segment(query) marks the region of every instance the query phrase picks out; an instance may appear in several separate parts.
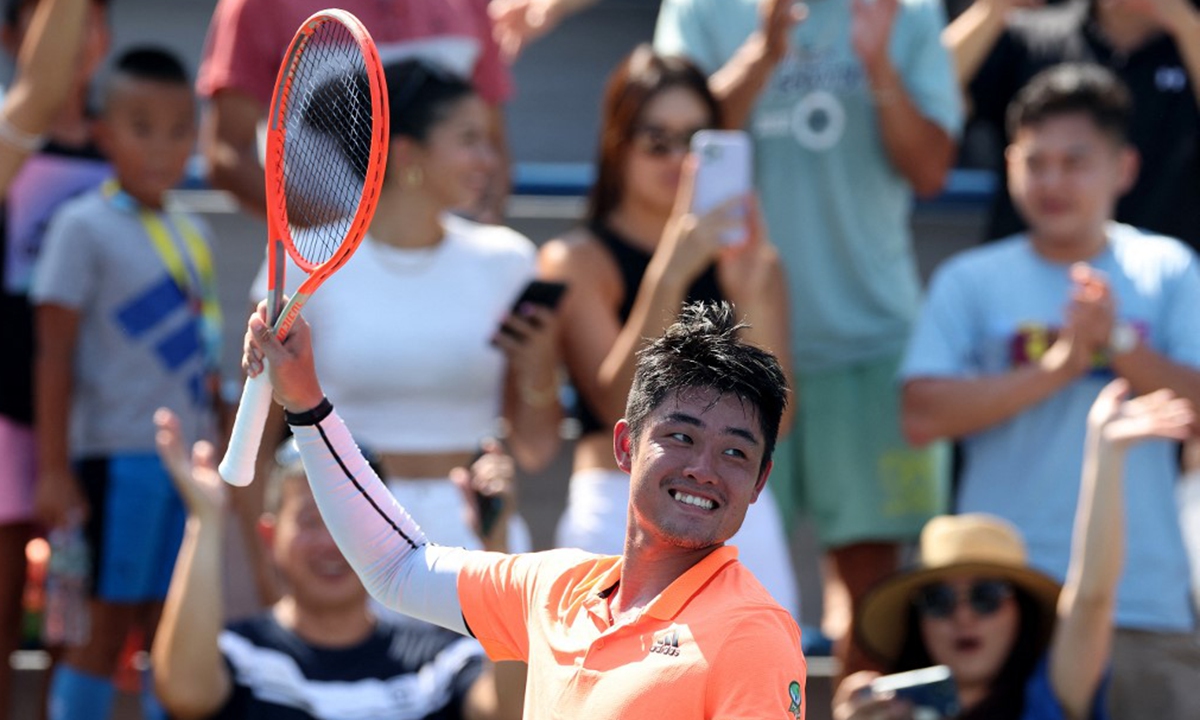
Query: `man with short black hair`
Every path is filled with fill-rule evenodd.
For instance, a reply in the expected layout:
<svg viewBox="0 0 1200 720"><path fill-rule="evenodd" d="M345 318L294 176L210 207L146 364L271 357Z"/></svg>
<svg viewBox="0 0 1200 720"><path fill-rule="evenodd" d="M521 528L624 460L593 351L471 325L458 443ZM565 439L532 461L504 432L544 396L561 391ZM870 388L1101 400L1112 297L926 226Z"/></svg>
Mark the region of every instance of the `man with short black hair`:
<svg viewBox="0 0 1200 720"><path fill-rule="evenodd" d="M1200 401L1200 274L1197 257L1182 242L1111 221L1116 201L1134 183L1138 160L1126 137L1130 95L1112 73L1097 65L1059 65L1038 75L1021 91L1007 113L1014 138L1007 151L1010 191L1031 230L955 256L937 270L902 369L905 434L916 444L947 437L962 441L963 465L957 507L960 512L989 512L1013 521L1027 540L1031 562L1062 581L1067 569L1088 409L1113 375L1126 378L1137 395L1166 387L1195 403ZM1118 593L1112 679L1112 718L1192 718L1199 703L1200 650L1189 595L1189 570L1174 499L1177 458L1175 445L1156 440L1129 451L1127 568Z"/></svg>
<svg viewBox="0 0 1200 720"><path fill-rule="evenodd" d="M613 429L616 464L632 477L624 553L616 558L567 549L513 556L433 546L370 469L321 390L314 368L308 328L301 320L282 344L267 330L262 308L250 320L244 365L251 376L263 372L265 359L275 392L293 428L318 505L338 545L376 598L404 613L477 637L492 659L529 662L525 717L688 718L803 717L806 670L796 623L737 560L737 549L725 545L765 486L788 388L774 356L741 340L730 305L691 305L665 334L640 353L626 415Z"/></svg>

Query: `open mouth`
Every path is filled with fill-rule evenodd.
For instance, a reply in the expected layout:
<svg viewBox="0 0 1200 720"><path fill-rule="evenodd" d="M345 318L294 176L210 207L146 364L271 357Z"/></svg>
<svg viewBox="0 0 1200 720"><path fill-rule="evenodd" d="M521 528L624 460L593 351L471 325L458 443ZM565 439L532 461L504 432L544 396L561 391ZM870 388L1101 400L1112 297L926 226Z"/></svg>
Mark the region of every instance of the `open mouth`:
<svg viewBox="0 0 1200 720"><path fill-rule="evenodd" d="M977 638L961 638L955 641L955 648L958 652L965 653L973 652L979 649L982 645L981 641Z"/></svg>
<svg viewBox="0 0 1200 720"><path fill-rule="evenodd" d="M717 503L710 499L697 496L678 490L669 490L670 495L678 502L705 510L711 511L717 507Z"/></svg>

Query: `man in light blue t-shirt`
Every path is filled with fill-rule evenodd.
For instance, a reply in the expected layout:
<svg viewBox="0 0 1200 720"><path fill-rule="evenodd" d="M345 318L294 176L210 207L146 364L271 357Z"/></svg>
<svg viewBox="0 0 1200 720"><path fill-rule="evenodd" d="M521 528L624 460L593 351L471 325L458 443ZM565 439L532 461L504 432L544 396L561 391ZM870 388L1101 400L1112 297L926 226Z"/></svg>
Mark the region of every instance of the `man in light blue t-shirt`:
<svg viewBox="0 0 1200 720"><path fill-rule="evenodd" d="M1115 374L1127 379L1139 395L1165 387L1200 404L1200 263L1184 243L1110 221L1117 201L1136 177L1137 159L1125 136L1130 105L1128 92L1110 72L1095 65L1062 65L1036 76L1010 106L1009 188L1030 232L952 257L936 274L902 368L905 430L917 443L947 437L962 438L963 464L957 510L998 514L1016 524L1027 540L1031 564L1063 580L1067 568L1089 406ZM1115 612L1111 709L1113 718L1193 719L1200 704L1200 652L1190 600L1189 568L1176 511L1174 487L1178 472L1176 445L1157 440L1129 450L1126 469L1127 545Z"/></svg>
<svg viewBox="0 0 1200 720"><path fill-rule="evenodd" d="M912 449L901 436L895 371L918 306L919 282L909 229L912 196L938 193L953 160L962 112L950 60L938 37L945 20L937 0L818 0L807 5L807 18L797 24L792 0L665 0L658 21L654 45L659 52L688 55L709 73L729 127L747 127L755 142L757 183L771 235L780 250L788 274L799 403L796 428L777 454L775 476L788 479L796 500L813 517L822 544L832 552L826 598L848 597L853 606L866 589L897 566L897 543L914 539L928 518L945 510L947 487L943 448ZM837 647L848 672L863 668L858 656L844 642Z"/></svg>

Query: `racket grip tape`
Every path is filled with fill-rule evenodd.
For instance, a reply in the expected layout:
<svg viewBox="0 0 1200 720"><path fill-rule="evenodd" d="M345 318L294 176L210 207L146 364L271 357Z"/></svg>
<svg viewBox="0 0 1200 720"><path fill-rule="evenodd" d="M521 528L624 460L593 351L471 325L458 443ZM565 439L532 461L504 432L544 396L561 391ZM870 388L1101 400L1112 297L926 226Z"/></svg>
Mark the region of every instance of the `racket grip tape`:
<svg viewBox="0 0 1200 720"><path fill-rule="evenodd" d="M247 378L238 408L226 453L218 468L219 474L228 484L241 487L249 485L253 480L258 452L266 422L272 403L272 388L264 365L263 372L252 378Z"/></svg>

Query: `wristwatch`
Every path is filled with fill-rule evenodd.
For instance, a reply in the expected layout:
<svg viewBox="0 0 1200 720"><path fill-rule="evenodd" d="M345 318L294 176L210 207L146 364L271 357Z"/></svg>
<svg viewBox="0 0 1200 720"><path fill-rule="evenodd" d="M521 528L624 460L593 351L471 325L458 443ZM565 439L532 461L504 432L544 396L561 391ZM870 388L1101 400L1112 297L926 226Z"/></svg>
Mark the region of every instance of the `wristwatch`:
<svg viewBox="0 0 1200 720"><path fill-rule="evenodd" d="M1135 326L1127 321L1118 321L1113 325L1108 341L1108 348L1110 355L1122 355L1135 349L1140 342L1140 336Z"/></svg>

